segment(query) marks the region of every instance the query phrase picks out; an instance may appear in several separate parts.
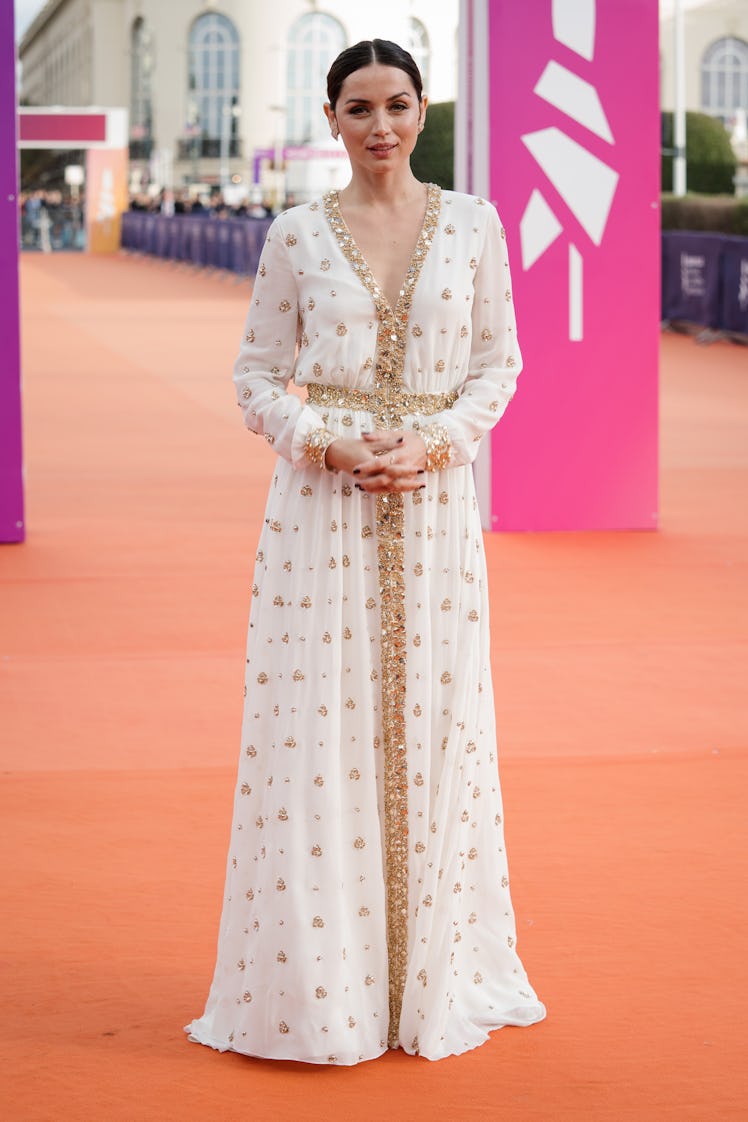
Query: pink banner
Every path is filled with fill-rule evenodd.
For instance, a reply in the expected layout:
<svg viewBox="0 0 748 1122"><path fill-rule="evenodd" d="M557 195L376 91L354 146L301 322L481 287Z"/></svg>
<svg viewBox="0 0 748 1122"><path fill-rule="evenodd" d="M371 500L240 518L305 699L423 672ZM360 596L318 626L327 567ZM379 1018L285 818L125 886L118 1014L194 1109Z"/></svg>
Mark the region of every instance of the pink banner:
<svg viewBox="0 0 748 1122"><path fill-rule="evenodd" d="M499 530L656 528L657 522L657 375L659 323L659 183L658 0L489 0L490 195L498 202L512 254L514 293L525 365L516 399L492 437L491 526Z"/></svg>
<svg viewBox="0 0 748 1122"><path fill-rule="evenodd" d="M18 260L18 214L17 183L14 9L12 4L2 4L0 8L0 338L2 342L2 360L0 364L0 542L17 542L25 539L24 514L21 415Z"/></svg>
<svg viewBox="0 0 748 1122"><path fill-rule="evenodd" d="M107 138L107 118L105 113L54 113L29 111L20 116L19 139L28 145L38 141L57 141L60 148L69 148L95 141L104 142Z"/></svg>

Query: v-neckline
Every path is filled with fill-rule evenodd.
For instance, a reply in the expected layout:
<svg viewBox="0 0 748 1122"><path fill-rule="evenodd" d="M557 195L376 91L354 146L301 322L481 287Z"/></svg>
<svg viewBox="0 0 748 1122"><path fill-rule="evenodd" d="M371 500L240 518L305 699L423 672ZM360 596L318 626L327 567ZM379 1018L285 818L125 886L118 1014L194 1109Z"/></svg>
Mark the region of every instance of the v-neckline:
<svg viewBox="0 0 748 1122"><path fill-rule="evenodd" d="M341 250L371 295L379 311L401 321L407 320L412 300L412 294L436 232L441 206L441 187L428 182L426 206L419 234L399 289L399 296L393 308L358 245L342 213L338 189L333 189L324 196L324 202L326 215Z"/></svg>

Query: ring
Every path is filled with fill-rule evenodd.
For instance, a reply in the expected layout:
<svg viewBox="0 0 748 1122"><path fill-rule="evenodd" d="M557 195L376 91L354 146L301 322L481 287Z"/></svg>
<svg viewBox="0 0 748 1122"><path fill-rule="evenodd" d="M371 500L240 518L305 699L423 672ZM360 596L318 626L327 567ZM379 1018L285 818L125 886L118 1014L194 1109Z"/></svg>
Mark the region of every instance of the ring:
<svg viewBox="0 0 748 1122"><path fill-rule="evenodd" d="M395 459L394 455L391 455L389 459L389 464L392 465L395 463Z"/></svg>

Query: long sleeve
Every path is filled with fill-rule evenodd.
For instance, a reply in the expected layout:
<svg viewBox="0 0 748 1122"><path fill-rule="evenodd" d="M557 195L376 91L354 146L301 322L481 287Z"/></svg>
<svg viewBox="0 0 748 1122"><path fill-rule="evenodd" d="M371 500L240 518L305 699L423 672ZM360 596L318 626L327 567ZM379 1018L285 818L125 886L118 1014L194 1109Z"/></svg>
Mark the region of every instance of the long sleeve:
<svg viewBox="0 0 748 1122"><path fill-rule="evenodd" d="M294 372L299 314L297 289L292 252L297 243L296 235L286 232L282 216L275 220L269 229L259 265L239 353L235 363L233 377L238 400L247 428L266 439L277 453L299 468L308 466L304 443L310 432L320 427L319 416L287 389Z"/></svg>
<svg viewBox="0 0 748 1122"><path fill-rule="evenodd" d="M514 395L517 379L522 367L522 359L517 339L511 281L505 234L494 207L486 203L487 219L484 243L475 269L470 358L467 376L459 397L452 408L432 417L433 424L443 426L451 444L450 467L474 462L481 438L496 424Z"/></svg>

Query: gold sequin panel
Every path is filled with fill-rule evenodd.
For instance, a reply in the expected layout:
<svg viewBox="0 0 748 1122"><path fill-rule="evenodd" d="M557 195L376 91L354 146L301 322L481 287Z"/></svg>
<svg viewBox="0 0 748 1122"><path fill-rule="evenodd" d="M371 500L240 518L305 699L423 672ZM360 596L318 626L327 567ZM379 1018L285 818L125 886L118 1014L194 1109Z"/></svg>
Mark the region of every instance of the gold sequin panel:
<svg viewBox="0 0 748 1122"><path fill-rule="evenodd" d="M404 497L396 493L376 497L376 521L380 588L383 740L385 759L384 803L388 953L390 1004L389 1047L399 1045L400 1018L407 967L408 947L408 780L405 736L406 652L404 522ZM374 300L378 321L374 381L377 404L373 414L377 429L399 428L405 415L402 402L408 321L415 287L437 227L441 204L441 190L432 184L427 187L427 201L423 225L394 310L389 305L354 240L341 214L337 191L325 195L325 211L340 248Z"/></svg>

